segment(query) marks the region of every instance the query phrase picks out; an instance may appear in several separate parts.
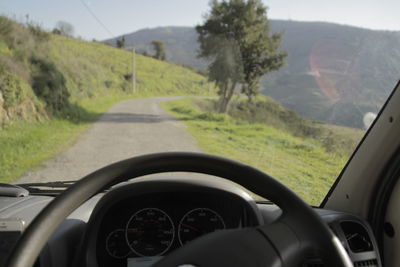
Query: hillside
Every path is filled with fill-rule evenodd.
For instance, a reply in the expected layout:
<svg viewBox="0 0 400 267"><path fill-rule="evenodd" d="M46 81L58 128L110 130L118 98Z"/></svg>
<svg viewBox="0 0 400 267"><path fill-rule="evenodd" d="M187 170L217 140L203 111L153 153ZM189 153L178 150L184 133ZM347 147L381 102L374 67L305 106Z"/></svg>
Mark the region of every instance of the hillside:
<svg viewBox="0 0 400 267"><path fill-rule="evenodd" d="M24 118L47 115L67 110L70 104L98 98L112 93L132 95L132 54L127 51L110 47L101 43L80 41L69 37L58 35L53 35L43 31L35 25L20 25L4 17L0 17L0 125L18 118ZM199 94L209 91L206 79L185 68L172 64L152 59L138 54L136 58L137 91L141 95Z"/></svg>
<svg viewBox="0 0 400 267"><path fill-rule="evenodd" d="M230 114L220 114L212 111L216 101L208 99L183 99L164 103L164 107L186 124L190 132L205 152L224 156L247 163L264 171L288 186L309 203L315 205L319 205L345 164L363 134L362 130L355 129L318 123L308 120L284 108L267 97L259 97L256 101L256 105L249 106L245 99L235 99Z"/></svg>
<svg viewBox="0 0 400 267"><path fill-rule="evenodd" d="M273 31L283 32L282 49L288 51L287 65L279 71L266 75L261 83L263 93L274 98L287 107L292 109L309 118L336 124L362 128L362 118L366 112L377 112L400 77L400 32L377 31L329 23L271 20L271 26ZM196 57L198 47L195 30L189 27L161 27L152 29L145 29L129 34L124 35L128 46L135 45L140 51L152 54L152 49L150 44L152 40L163 40L166 45L167 59L174 62L192 66L198 68L206 68L206 62ZM114 44L116 40L107 40L108 43Z"/></svg>
<svg viewBox="0 0 400 267"><path fill-rule="evenodd" d="M196 95L209 93L210 87L205 78L186 68L140 55L136 55L137 92L132 92L132 53L95 42L86 42L65 36L49 34L34 24L22 25L0 15L0 181L11 181L28 169L66 149L88 125L118 101L129 98L149 96L176 95Z"/></svg>
<svg viewBox="0 0 400 267"><path fill-rule="evenodd" d="M207 68L207 63L203 60L196 57L198 47L197 40L197 34L193 28L189 27L157 27L159 28L145 29L129 34L124 35L126 47L134 45L139 53L146 53L151 55L155 54L151 42L154 40L161 40L165 43L167 60L173 62L199 68ZM122 37L118 37L115 39L109 40L106 42L116 47L116 40Z"/></svg>

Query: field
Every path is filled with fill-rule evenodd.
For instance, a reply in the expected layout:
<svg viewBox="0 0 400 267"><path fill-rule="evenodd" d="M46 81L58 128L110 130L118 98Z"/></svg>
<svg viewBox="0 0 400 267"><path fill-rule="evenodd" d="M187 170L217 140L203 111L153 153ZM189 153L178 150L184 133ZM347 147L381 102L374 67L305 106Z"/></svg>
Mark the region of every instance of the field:
<svg viewBox="0 0 400 267"><path fill-rule="evenodd" d="M264 123L258 123L235 119L230 116L207 111L212 100L199 100L183 99L164 103L164 107L187 125L189 132L193 135L204 152L223 156L235 159L260 169L271 175L287 185L309 203L315 205L319 205L349 157L340 153L328 152L323 143L316 138L295 136L288 130L282 130ZM354 136L360 133L356 130L350 130Z"/></svg>
<svg viewBox="0 0 400 267"><path fill-rule="evenodd" d="M31 168L40 167L39 163L67 149L87 127L114 104L124 99L153 96L180 95L208 95L213 88L209 85L206 78L184 67L136 54L136 91L132 85L132 52L123 49L119 49L100 43L83 41L68 37L45 32L33 24L22 25L0 16L0 169L0 182L11 182Z"/></svg>

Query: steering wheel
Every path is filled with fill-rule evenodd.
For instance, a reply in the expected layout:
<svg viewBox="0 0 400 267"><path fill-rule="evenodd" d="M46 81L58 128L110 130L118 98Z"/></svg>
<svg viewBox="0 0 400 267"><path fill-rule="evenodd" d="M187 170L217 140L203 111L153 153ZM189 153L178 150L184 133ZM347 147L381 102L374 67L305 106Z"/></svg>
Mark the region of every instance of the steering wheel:
<svg viewBox="0 0 400 267"><path fill-rule="evenodd" d="M199 238L169 254L154 265L159 267L176 266L298 266L304 262L306 256L313 255L318 255L328 267L351 267L353 264L340 242L316 213L292 191L270 176L256 169L241 163L220 157L197 153L174 152L145 155L132 158L109 165L90 174L80 180L49 203L31 223L24 232L17 243L8 259L6 266L11 267L23 267L32 266L47 240L68 215L87 200L104 189L121 182L145 175L166 172L195 172L222 177L237 183L255 193L272 201L282 209L282 215L273 223L252 228L219 231Z"/></svg>

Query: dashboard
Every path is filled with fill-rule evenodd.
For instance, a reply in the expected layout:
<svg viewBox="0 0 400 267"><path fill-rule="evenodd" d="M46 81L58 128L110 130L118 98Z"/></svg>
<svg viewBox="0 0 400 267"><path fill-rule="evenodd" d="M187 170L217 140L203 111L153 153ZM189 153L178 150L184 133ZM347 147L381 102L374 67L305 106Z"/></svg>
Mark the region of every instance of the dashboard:
<svg viewBox="0 0 400 267"><path fill-rule="evenodd" d="M238 200L232 197L217 195L207 192L170 192L166 193L150 194L142 197L129 197L118 202L107 210L100 225L97 236L97 246L96 250L97 260L100 266L126 266L127 259L134 262L133 258L144 257L156 257L161 256L205 234L220 230L244 227L249 224L244 207Z"/></svg>
<svg viewBox="0 0 400 267"><path fill-rule="evenodd" d="M99 201L88 223L90 230L86 237L89 254L84 257L97 266L127 266L132 267L149 265L170 252L205 234L226 229L234 229L261 225L261 219L255 203L250 196L229 183L217 180L213 179L193 180L186 179L182 181L161 179L155 183L147 179L117 188L108 193Z"/></svg>
<svg viewBox="0 0 400 267"><path fill-rule="evenodd" d="M48 244L39 257L35 267L66 266L86 266L101 267L105 266L144 267L149 266L171 252L199 237L215 231L251 227L270 224L281 216L281 209L272 203L256 203L250 195L235 185L222 179L214 178L205 178L191 179L172 177L145 177L121 184L92 198L72 214L68 218L50 238ZM351 214L315 208L316 213L327 223L346 249L355 266L382 266L376 241L368 223L364 219ZM0 218L20 218L28 224L45 205L51 201L53 197L29 196L14 198L0 196ZM303 266L308 267L324 266L318 255L311 255Z"/></svg>

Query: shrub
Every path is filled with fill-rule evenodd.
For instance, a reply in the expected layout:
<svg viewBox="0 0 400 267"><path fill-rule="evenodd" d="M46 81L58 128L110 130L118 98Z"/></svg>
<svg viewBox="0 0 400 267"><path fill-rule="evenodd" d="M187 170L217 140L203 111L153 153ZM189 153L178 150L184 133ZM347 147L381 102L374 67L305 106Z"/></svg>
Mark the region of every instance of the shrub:
<svg viewBox="0 0 400 267"><path fill-rule="evenodd" d="M28 27L29 30L37 41L38 40L40 42L48 41L50 38L50 33L47 32L42 29L39 25L29 24Z"/></svg>
<svg viewBox="0 0 400 267"><path fill-rule="evenodd" d="M62 35L61 31L59 29L55 28L52 30L52 33L58 35Z"/></svg>
<svg viewBox="0 0 400 267"><path fill-rule="evenodd" d="M21 103L26 97L26 90L27 92L29 86L28 84L17 77L9 73L5 72L3 72L0 76L0 91L3 97L4 101L4 106L6 109L12 107Z"/></svg>
<svg viewBox="0 0 400 267"><path fill-rule="evenodd" d="M106 88L111 88L113 84L113 82L109 80L105 80L107 81L104 81L104 84Z"/></svg>
<svg viewBox="0 0 400 267"><path fill-rule="evenodd" d="M13 28L13 24L11 20L6 17L2 16L0 16L0 38L4 40L4 38L8 37L11 32Z"/></svg>
<svg viewBox="0 0 400 267"><path fill-rule="evenodd" d="M127 73L129 74L124 74L123 77L126 81L132 81L133 77L132 73Z"/></svg>
<svg viewBox="0 0 400 267"><path fill-rule="evenodd" d="M46 106L52 110L57 111L61 111L67 107L69 103L69 97L70 95L66 86L66 81L63 75L56 67L53 63L40 59L35 58L31 60L32 64L36 67L36 72L33 76L33 89L38 98L42 99L46 104Z"/></svg>
<svg viewBox="0 0 400 267"><path fill-rule="evenodd" d="M206 113L202 113L196 116L196 120L197 119L208 121L222 122L226 120L226 118L227 118L225 114L222 114L210 112L204 112Z"/></svg>

